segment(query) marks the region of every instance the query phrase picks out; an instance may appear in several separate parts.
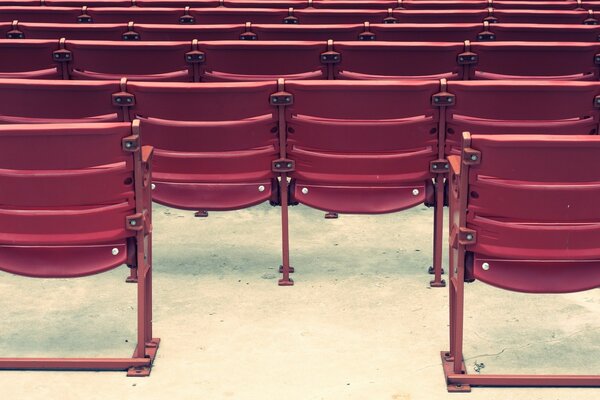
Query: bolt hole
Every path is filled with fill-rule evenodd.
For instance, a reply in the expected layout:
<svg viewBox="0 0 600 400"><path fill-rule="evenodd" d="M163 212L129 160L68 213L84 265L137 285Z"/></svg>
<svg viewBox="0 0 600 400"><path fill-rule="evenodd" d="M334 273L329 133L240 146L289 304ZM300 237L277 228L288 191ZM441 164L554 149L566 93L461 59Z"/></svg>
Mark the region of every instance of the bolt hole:
<svg viewBox="0 0 600 400"><path fill-rule="evenodd" d="M479 198L479 196L478 192L474 191L473 192L472 190L470 194L472 198L477 199Z"/></svg>
<svg viewBox="0 0 600 400"><path fill-rule="evenodd" d="M448 134L454 134L455 132L452 128L448 128L447 130Z"/></svg>
<svg viewBox="0 0 600 400"><path fill-rule="evenodd" d="M290 127L287 128L289 129L287 129L289 133L295 133L295 132L294 128Z"/></svg>
<svg viewBox="0 0 600 400"><path fill-rule="evenodd" d="M128 177L124 179L123 183L126 185L131 185L133 183L133 179L130 177Z"/></svg>
<svg viewBox="0 0 600 400"><path fill-rule="evenodd" d="M270 132L272 133L276 133L278 131L278 127L274 127L272 128L271 128Z"/></svg>
<svg viewBox="0 0 600 400"><path fill-rule="evenodd" d="M432 128L429 133L431 134L435 134L437 132L437 128Z"/></svg>

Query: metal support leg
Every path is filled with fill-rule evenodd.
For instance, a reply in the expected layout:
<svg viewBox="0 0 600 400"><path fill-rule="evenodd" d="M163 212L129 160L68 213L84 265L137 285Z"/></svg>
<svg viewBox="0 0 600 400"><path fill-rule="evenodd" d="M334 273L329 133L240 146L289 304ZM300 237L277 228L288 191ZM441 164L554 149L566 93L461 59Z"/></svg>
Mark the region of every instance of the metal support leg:
<svg viewBox="0 0 600 400"><path fill-rule="evenodd" d="M289 228L288 213L289 209L288 200L288 189L287 174L282 172L280 181L281 189L281 210L282 232L282 265L281 267L282 277L278 282L279 286L293 286L293 281L289 276L291 269L289 261Z"/></svg>
<svg viewBox="0 0 600 400"><path fill-rule="evenodd" d="M443 272L442 268L443 244L443 228L444 216L443 212L444 200L444 180L443 176L439 175L435 177L435 193L434 216L433 248L433 267L434 279L430 283L430 287L445 287L446 283L441 277Z"/></svg>

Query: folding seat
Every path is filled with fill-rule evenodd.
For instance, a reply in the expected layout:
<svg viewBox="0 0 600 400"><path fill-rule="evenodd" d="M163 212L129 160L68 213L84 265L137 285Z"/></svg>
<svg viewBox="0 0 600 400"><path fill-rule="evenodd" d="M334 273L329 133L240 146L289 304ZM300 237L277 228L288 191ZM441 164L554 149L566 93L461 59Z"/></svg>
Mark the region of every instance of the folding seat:
<svg viewBox="0 0 600 400"><path fill-rule="evenodd" d="M23 7L3 6L0 9L0 20L3 22L10 22L16 20L23 22L37 22L60 23L74 23L78 22L78 17L82 15L82 9L74 7L47 7L27 6Z"/></svg>
<svg viewBox="0 0 600 400"><path fill-rule="evenodd" d="M201 8L220 7L220 0L135 0L135 5L139 7L167 7L174 8L172 7L182 8L186 7L197 8Z"/></svg>
<svg viewBox="0 0 600 400"><path fill-rule="evenodd" d="M296 19L288 19L286 23L315 24L355 24L367 22L373 23L396 22L394 18L394 13L392 9L386 10L360 9L302 9L290 11L291 16Z"/></svg>
<svg viewBox="0 0 600 400"><path fill-rule="evenodd" d="M392 8L397 8L403 2L400 0L356 0L358 1L350 0L337 0L333 1L329 0L311 0L312 7L319 9L371 9L382 10Z"/></svg>
<svg viewBox="0 0 600 400"><path fill-rule="evenodd" d="M449 181L450 213L450 351L441 353L448 392L467 392L474 386L600 386L600 375L521 375L471 374L467 372L463 359L465 283L477 280L500 289L528 293L566 293L594 289L600 286L600 208L596 207L600 199L600 136L528 135L496 135L472 134L465 132L462 138L462 154L449 157L451 168Z"/></svg>
<svg viewBox="0 0 600 400"><path fill-rule="evenodd" d="M184 8L149 8L131 7L127 8L123 7L92 7L87 9L86 15L90 18L84 22L103 23L127 23L131 21L136 23L155 24L180 24L180 19L185 13Z"/></svg>
<svg viewBox="0 0 600 400"><path fill-rule="evenodd" d="M496 23L489 26L497 41L539 41L562 42L596 42L600 36L600 26L596 25L558 24L512 24Z"/></svg>
<svg viewBox="0 0 600 400"><path fill-rule="evenodd" d="M581 9L578 1L569 0L565 1L531 1L509 0L494 0L489 3L489 7L493 7L495 9L505 9L514 10L518 9L535 10L572 10Z"/></svg>
<svg viewBox="0 0 600 400"><path fill-rule="evenodd" d="M0 358L0 369L127 370L129 376L148 376L160 341L152 336L152 292L150 159L152 148L139 146L139 122L128 123L0 125L0 184L3 188L0 198L0 270L14 274L39 278L71 278L92 275L113 269L126 263L134 263L139 270L137 312L137 344L131 358Z"/></svg>
<svg viewBox="0 0 600 400"><path fill-rule="evenodd" d="M415 24L419 23L432 24L437 23L444 24L467 23L482 23L489 15L489 10L470 10L394 10L393 14L398 23L408 23Z"/></svg>
<svg viewBox="0 0 600 400"><path fill-rule="evenodd" d="M470 51L475 54L473 64L469 66L469 79L531 79L598 80L598 64L600 60L595 59L600 46L594 43L560 42L482 42L472 44Z"/></svg>
<svg viewBox="0 0 600 400"><path fill-rule="evenodd" d="M361 35L360 40L397 41L420 41L443 42L463 42L467 40L475 41L482 30L482 23L457 23L447 24L413 23L402 23L400 24L371 24L367 28L366 33Z"/></svg>
<svg viewBox="0 0 600 400"><path fill-rule="evenodd" d="M436 204L435 252L436 278L432 285L441 287L441 230L443 195L443 180L438 178L435 190L432 181L435 169L444 169L445 162L441 160L438 145L440 130L439 109L435 98L439 95L440 83L435 81L381 81L301 81L280 83L279 96L288 96L289 100L279 107L285 112L286 149L285 160L290 179L290 204L300 203L324 211L354 214L379 214L395 212L426 203L432 205ZM281 183L284 243L287 239L287 201L282 195L288 191L287 180L282 178Z"/></svg>
<svg viewBox="0 0 600 400"><path fill-rule="evenodd" d="M127 29L125 24L85 24L75 23L71 24L53 23L41 23L25 22L21 23L17 22L12 24L12 28L7 37L11 38L44 39L55 39L66 38L76 40L121 40L123 34Z"/></svg>
<svg viewBox="0 0 600 400"><path fill-rule="evenodd" d="M452 9L463 10L472 9L481 10L490 6L488 0L462 0L458 1L452 0L400 0L400 8L410 10L448 10Z"/></svg>
<svg viewBox="0 0 600 400"><path fill-rule="evenodd" d="M364 24L311 25L295 24L267 24L263 25L259 24L247 24L246 31L240 39L249 40L279 40L294 41L298 40L307 41L340 40L357 40L364 31Z"/></svg>
<svg viewBox="0 0 600 400"><path fill-rule="evenodd" d="M130 31L137 35L135 40L154 41L190 41L195 39L203 41L228 40L238 40L245 30L244 25L240 24L208 25L174 25L152 24L136 24L130 26Z"/></svg>
<svg viewBox="0 0 600 400"><path fill-rule="evenodd" d="M295 9L306 8L310 5L308 0L221 0L221 6L228 8L272 8L270 9L278 8L282 8L287 9L291 7Z"/></svg>
<svg viewBox="0 0 600 400"><path fill-rule="evenodd" d="M60 79L62 75L62 66L54 62L53 57L54 52L58 49L58 40L46 40L26 39L20 40L4 39L0 39L0 67L0 78L18 78L41 79Z"/></svg>
<svg viewBox="0 0 600 400"><path fill-rule="evenodd" d="M66 41L64 47L70 56L70 61L65 63L68 67L68 76L72 79L115 80L125 77L131 80L162 81L193 81L198 79L196 68L199 57L191 42L124 42L102 41Z"/></svg>
<svg viewBox="0 0 600 400"><path fill-rule="evenodd" d="M446 132L445 136L446 154L460 154L460 136L463 131L479 132L486 134L549 134L594 135L598 134L598 121L597 98L600 93L600 86L596 82L503 80L504 81L449 81L447 91L456 99L446 109Z"/></svg>
<svg viewBox="0 0 600 400"><path fill-rule="evenodd" d="M228 9L224 8L207 8L203 9L190 9L189 14L197 24L243 24L247 22L262 24L279 24L283 22L285 18L289 16L289 10L285 9L249 8L245 9L239 8Z"/></svg>
<svg viewBox="0 0 600 400"><path fill-rule="evenodd" d="M584 23L593 25L597 24L597 20L593 15L583 10L501 10L493 9L492 14L495 22L506 23L548 24L582 24Z"/></svg>
<svg viewBox="0 0 600 400"><path fill-rule="evenodd" d="M27 6L41 6L41 1L39 0L0 0L0 6L20 6L18 7Z"/></svg>
<svg viewBox="0 0 600 400"><path fill-rule="evenodd" d="M582 1L581 7L586 10L600 11L600 1Z"/></svg>
<svg viewBox="0 0 600 400"><path fill-rule="evenodd" d="M335 79L356 79L360 80L369 79L463 79L463 66L458 63L459 55L464 52L464 45L460 43L428 42L334 42L334 50L340 54L339 61L333 65Z"/></svg>
<svg viewBox="0 0 600 400"><path fill-rule="evenodd" d="M0 124L64 123L105 122L115 122L128 121L128 115L123 113L122 108L114 105L112 101L112 95L120 91L118 81L83 81L49 80L7 79L0 79Z"/></svg>
<svg viewBox="0 0 600 400"><path fill-rule="evenodd" d="M242 81L275 80L279 77L290 79L327 79L330 64L322 61L323 54L328 50L325 42L271 41L239 41L199 42L198 48L202 55L203 61L199 66L200 80L205 81Z"/></svg>
<svg viewBox="0 0 600 400"><path fill-rule="evenodd" d="M43 2L45 6L60 7L81 7L85 6L90 7L131 7L137 3L133 0L44 0Z"/></svg>

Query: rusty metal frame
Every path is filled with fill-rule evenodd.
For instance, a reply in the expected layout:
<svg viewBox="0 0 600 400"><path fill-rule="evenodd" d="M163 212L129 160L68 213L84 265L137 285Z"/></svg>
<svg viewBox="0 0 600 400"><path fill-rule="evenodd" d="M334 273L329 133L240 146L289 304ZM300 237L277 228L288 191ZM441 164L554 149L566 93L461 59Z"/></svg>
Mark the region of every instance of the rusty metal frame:
<svg viewBox="0 0 600 400"><path fill-rule="evenodd" d="M466 246L477 238L474 236L468 240L461 239L461 234L466 228L466 214L469 189L468 184L470 167L480 160L481 155L474 161L470 146L471 142L471 136L469 132L463 132L463 150L461 156L449 156L450 167L449 178L450 188L449 192L450 214L449 314L450 320L450 351L441 351L441 359L448 392L470 392L472 386L545 387L600 387L600 375L562 375L492 374L469 374L463 361L465 261Z"/></svg>
<svg viewBox="0 0 600 400"><path fill-rule="evenodd" d="M131 151L134 165L134 178L136 215L141 215L142 226L137 225L131 228L135 233L135 254L137 278L137 342L133 355L129 358L0 358L0 370L127 370L127 376L134 377L140 377L149 376L161 339L152 337L152 227L150 202L151 188L151 160L153 152L151 147L146 146L136 148ZM132 124L132 138L139 138L140 125L138 120L134 120Z"/></svg>

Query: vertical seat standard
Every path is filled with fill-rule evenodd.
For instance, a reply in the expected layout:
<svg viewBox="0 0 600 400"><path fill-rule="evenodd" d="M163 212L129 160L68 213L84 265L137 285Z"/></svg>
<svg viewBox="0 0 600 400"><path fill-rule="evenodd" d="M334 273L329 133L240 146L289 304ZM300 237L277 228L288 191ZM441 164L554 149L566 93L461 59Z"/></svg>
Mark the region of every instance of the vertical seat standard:
<svg viewBox="0 0 600 400"><path fill-rule="evenodd" d="M193 81L197 80L196 66L199 58L193 44L189 42L139 42L85 41L65 41L64 49L73 54L67 63L69 79L117 80L124 76L131 80L158 81Z"/></svg>
<svg viewBox="0 0 600 400"><path fill-rule="evenodd" d="M469 374L463 361L465 283L476 280L501 289L527 293L569 293L600 287L600 209L596 206L600 200L600 136L539 135L484 135L465 132L462 138L462 153L450 157L450 286L450 351L441 353L448 392L469 392L472 386L600 386L600 375L521 375Z"/></svg>
<svg viewBox="0 0 600 400"><path fill-rule="evenodd" d="M460 154L461 133L465 131L478 132L485 134L549 134L594 135L598 134L598 114L600 86L595 82L557 81L507 81L453 81L448 83L448 92L456 98L452 105L446 107L446 127L445 142L447 155Z"/></svg>
<svg viewBox="0 0 600 400"><path fill-rule="evenodd" d="M434 185L435 169L445 170L445 162L440 160L438 144L440 131L439 108L431 105L441 89L438 82L414 81L303 81L287 82L279 89L282 95L290 96L288 103L280 106L285 114L286 152L283 162L291 180L289 187L286 179L281 179L281 194L289 192L289 204L299 203L328 212L356 214L381 214L399 211L425 203L435 206L437 211L443 208L443 179ZM441 221L437 219L443 215L436 211L434 258L437 269L432 286L444 286L441 277ZM284 242L288 240L287 227L287 203L282 195L283 230ZM289 261L289 254L284 254L284 267Z"/></svg>
<svg viewBox="0 0 600 400"><path fill-rule="evenodd" d="M334 79L341 79L463 79L463 66L458 63L459 56L464 50L463 43L407 42L377 42L334 42L334 49L341 54L339 63L334 63Z"/></svg>
<svg viewBox="0 0 600 400"><path fill-rule="evenodd" d="M63 73L62 65L55 62L54 57L55 51L59 48L57 40L49 40L27 39L20 40L4 39L0 39L0 68L0 78L54 79L60 79Z"/></svg>
<svg viewBox="0 0 600 400"><path fill-rule="evenodd" d="M126 263L135 264L139 272L137 309L138 321L137 345L131 358L0 358L0 369L128 370L128 376L148 376L159 344L159 339L152 337L151 246L151 214L150 169L151 147L141 148L139 137L139 122L128 123L0 125L0 183L4 189L0 197L0 269L13 274L41 278L68 278L92 275L115 268Z"/></svg>
<svg viewBox="0 0 600 400"><path fill-rule="evenodd" d="M198 49L203 55L204 61L199 64L200 72L200 80L205 81L238 81L275 80L279 77L290 79L326 79L328 75L328 64L321 61L322 56L327 50L326 42L271 41L237 41L198 42Z"/></svg>
<svg viewBox="0 0 600 400"><path fill-rule="evenodd" d="M471 52L476 56L476 60L469 67L469 79L546 79L569 80L598 80L598 66L600 58L597 54L600 46L594 43L542 42L486 42L471 44Z"/></svg>

